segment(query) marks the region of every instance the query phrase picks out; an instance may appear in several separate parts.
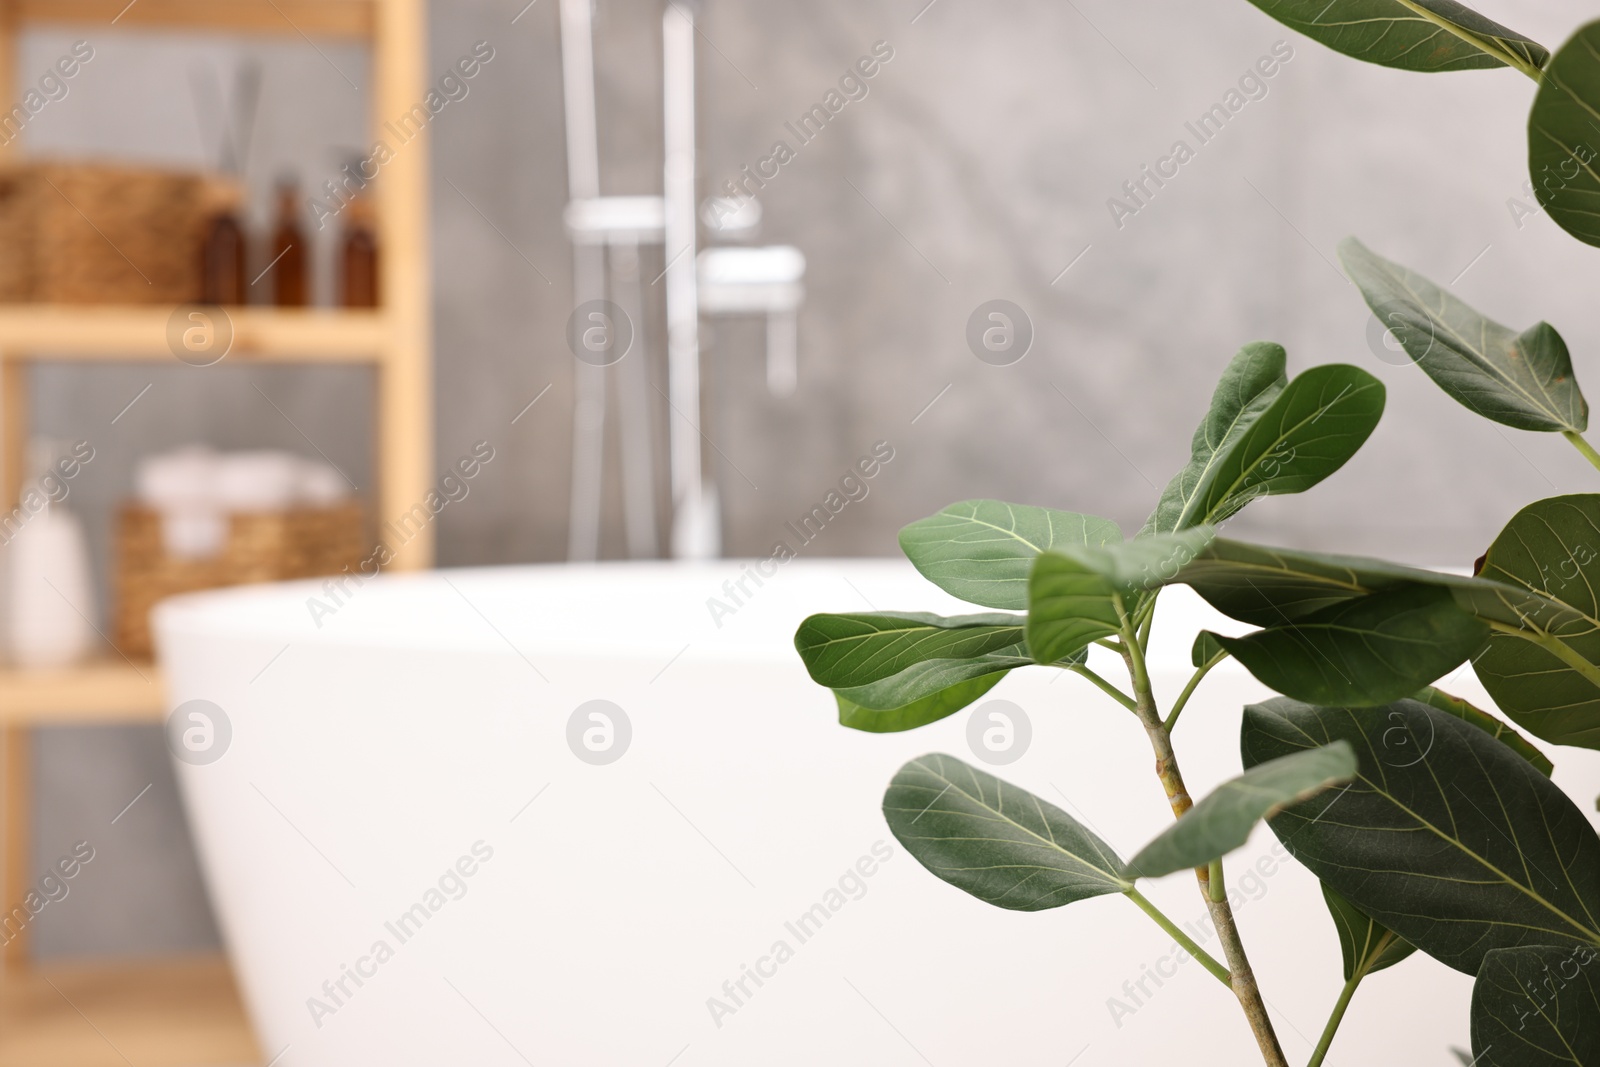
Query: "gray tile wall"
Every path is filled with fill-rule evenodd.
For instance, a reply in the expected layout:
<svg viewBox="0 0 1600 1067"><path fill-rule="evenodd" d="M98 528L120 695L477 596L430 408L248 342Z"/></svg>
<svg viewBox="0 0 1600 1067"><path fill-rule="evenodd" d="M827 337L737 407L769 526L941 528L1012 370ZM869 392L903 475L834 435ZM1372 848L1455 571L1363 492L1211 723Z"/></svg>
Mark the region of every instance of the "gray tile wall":
<svg viewBox="0 0 1600 1067"><path fill-rule="evenodd" d="M1331 265L1333 244L1349 232L1435 277L1511 325L1549 319L1565 333L1583 373L1600 340L1593 304L1595 258L1539 216L1517 225L1506 205L1524 181L1522 128L1534 86L1511 71L1423 77L1358 65L1284 31L1242 0L935 1L708 2L702 26L702 170L709 190L789 141L797 156L763 190L767 241L798 244L810 261L799 394L779 401L764 392L760 330L750 322L716 323L707 355L707 429L731 553L760 553L878 438L893 442L897 459L808 552L888 555L898 526L961 497L983 495L1088 510L1136 527L1185 451L1217 370L1242 341L1275 338L1288 346L1293 367L1347 360L1380 375L1391 388L1388 415L1361 457L1307 497L1259 501L1234 529L1246 537L1450 565L1470 564L1512 510L1533 498L1591 486L1593 473L1561 442L1492 427L1454 405L1413 369L1383 364L1367 346L1365 307ZM565 545L571 365L562 330L571 305L569 255L560 220L566 180L554 0L536 3L512 25L522 0L435 0L429 68L440 72L481 39L497 56L433 129L438 455L441 467L485 437L503 456L441 520L441 561L455 565L562 558ZM26 135L34 154L114 153L134 159L203 163L191 95L191 67L205 65L227 76L245 54L262 60L267 78L251 173L262 191L281 170L320 183L365 136L367 61L344 46L170 38L110 31L29 37L20 74L43 70L77 35L91 38L98 56ZM67 901L41 917L38 946L51 955L199 948L215 939L158 737L150 730L54 730L40 746L38 862L87 837L100 852ZM208 375L176 367L49 371L35 386L41 430L98 445L72 503L101 531L140 454L191 440L306 449L300 430L363 484L370 470L370 414L360 371L227 370ZM659 190L658 3L602 0L598 24L606 192ZM1119 229L1106 201L1159 156L1283 39L1294 55L1226 127ZM963 339L973 309L998 297L1023 307L1036 334L1028 357L1003 369L976 360ZM895 56L814 142L800 147L783 125L809 110L880 39ZM1553 46L1593 10L1580 0L1555 0L1528 11L1500 0L1479 6ZM607 553L621 553L614 491L608 499ZM109 420L148 383L154 387L114 427ZM108 821L147 783L153 787L114 826ZM513 427L510 420L548 384L550 392Z"/></svg>

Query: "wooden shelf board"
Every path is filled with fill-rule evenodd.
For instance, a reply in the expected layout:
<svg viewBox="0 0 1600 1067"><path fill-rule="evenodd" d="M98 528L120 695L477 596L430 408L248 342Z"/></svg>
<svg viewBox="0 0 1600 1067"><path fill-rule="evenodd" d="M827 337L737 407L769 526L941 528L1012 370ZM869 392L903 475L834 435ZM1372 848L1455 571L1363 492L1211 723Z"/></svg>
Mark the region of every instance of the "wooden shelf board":
<svg viewBox="0 0 1600 1067"><path fill-rule="evenodd" d="M11 0L15 18L24 23L87 23L105 25L154 27L199 30L277 32L286 34L370 38L374 31L379 0L137 0L131 4L126 0Z"/></svg>
<svg viewBox="0 0 1600 1067"><path fill-rule="evenodd" d="M127 361L176 360L174 349L188 321L168 307L105 307L42 305L0 305L0 359L35 361ZM233 341L221 362L379 362L391 351L389 323L381 312L322 309L293 310L248 307L226 310ZM216 324L219 336L228 327Z"/></svg>
<svg viewBox="0 0 1600 1067"><path fill-rule="evenodd" d="M0 1067L125 1067L131 1062L143 1067L193 1067L200 1064L259 1064L262 1060L226 960L209 957L141 964L89 965L46 965L36 970L8 972L0 980Z"/></svg>
<svg viewBox="0 0 1600 1067"><path fill-rule="evenodd" d="M119 658L59 669L39 670L0 667L0 725L53 725L73 723L157 722L167 713L164 681L153 663L132 664Z"/></svg>

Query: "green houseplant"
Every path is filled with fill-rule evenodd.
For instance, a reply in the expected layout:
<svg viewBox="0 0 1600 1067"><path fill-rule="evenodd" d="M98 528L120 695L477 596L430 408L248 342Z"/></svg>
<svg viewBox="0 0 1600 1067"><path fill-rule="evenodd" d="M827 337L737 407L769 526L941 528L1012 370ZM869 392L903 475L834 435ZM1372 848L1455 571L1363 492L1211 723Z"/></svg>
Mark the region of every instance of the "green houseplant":
<svg viewBox="0 0 1600 1067"><path fill-rule="evenodd" d="M1176 821L1129 859L1056 806L946 754L913 759L892 778L882 806L891 831L936 876L994 906L1034 912L1109 893L1126 895L1234 992L1266 1064L1287 1067L1223 887L1225 857L1264 819L1286 849L1319 878L1343 949L1345 984L1309 1064L1322 1064L1361 980L1419 950L1476 978L1470 1011L1474 1062L1489 1067L1600 1064L1600 841L1581 809L1549 780L1553 764L1528 738L1600 750L1600 493L1542 499L1515 515L1468 578L1374 560L1258 546L1220 536L1222 523L1259 496L1304 492L1335 472L1364 444L1384 410L1383 385L1353 365L1319 365L1289 379L1282 347L1254 342L1231 359L1193 439L1191 460L1172 478L1136 537L1097 517L986 500L960 502L901 531L901 549L934 585L988 611L955 617L886 612L811 616L800 625L795 644L813 680L834 691L842 724L872 733L915 729L970 706L1011 670L1032 665L1077 673L1120 703L1149 746ZM1450 0L1251 0L1269 15L1336 50L1375 63L1426 73L1511 66L1540 83L1528 127L1534 193L1551 218L1582 242L1600 243L1600 21L1584 27L1556 54ZM1559 433L1600 469L1565 341L1545 322L1519 332L1489 320L1435 285L1350 239L1339 250L1346 269L1379 320L1441 389L1484 417L1523 431ZM1241 775L1195 802L1185 786L1173 729L1207 672L1231 656L1280 696L1244 711ZM1145 658L1162 588L1183 583L1228 617L1256 628L1243 637L1195 636L1192 679L1168 708L1158 706ZM1137 883L1191 869L1217 932L1222 960L1208 955L1142 895ZM1468 659L1505 718L1497 717L1432 685ZM1394 732L1429 741L1402 767L1377 751ZM1120 685L1087 665L1091 645L1114 651L1128 678Z"/></svg>

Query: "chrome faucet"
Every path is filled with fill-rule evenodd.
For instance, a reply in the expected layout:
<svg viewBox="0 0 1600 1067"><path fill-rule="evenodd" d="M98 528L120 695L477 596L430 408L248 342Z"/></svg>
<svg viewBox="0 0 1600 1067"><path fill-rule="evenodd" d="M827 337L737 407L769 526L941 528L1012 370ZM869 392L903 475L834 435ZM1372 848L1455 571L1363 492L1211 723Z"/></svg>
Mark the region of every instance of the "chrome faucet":
<svg viewBox="0 0 1600 1067"><path fill-rule="evenodd" d="M563 77L566 106L570 200L564 218L573 243L576 304L582 307L612 291L637 333L633 346L640 354L610 366L577 365L569 560L592 560L598 557L607 377L613 374L621 410L625 515L630 555L640 557L656 555L652 442L639 247L660 243L665 257L668 432L672 519L669 550L679 559L713 559L721 553L720 512L715 484L706 477L702 449L700 316L764 314L767 321L767 381L774 395L791 395L798 381L798 310L804 298L805 257L793 247L715 247L700 251L697 209L696 30L699 0L668 0L663 11L663 192L661 196L600 196L591 0L561 0ZM738 241L755 233L761 205L748 199L732 206L709 201L705 218L709 233Z"/></svg>

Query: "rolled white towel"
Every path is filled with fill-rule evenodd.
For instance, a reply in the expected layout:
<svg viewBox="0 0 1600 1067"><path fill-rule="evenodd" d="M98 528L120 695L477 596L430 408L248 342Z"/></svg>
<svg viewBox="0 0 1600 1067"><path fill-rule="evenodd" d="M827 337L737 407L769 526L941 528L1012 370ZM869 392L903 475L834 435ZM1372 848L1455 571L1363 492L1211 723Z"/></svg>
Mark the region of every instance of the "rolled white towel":
<svg viewBox="0 0 1600 1067"><path fill-rule="evenodd" d="M169 452L145 457L137 464L135 475L136 496L144 505L160 513L164 548L170 556L189 559L209 558L219 553L225 544L228 528L227 517L218 501L217 484L220 471L220 457L205 446L190 446Z"/></svg>
<svg viewBox="0 0 1600 1067"><path fill-rule="evenodd" d="M190 559L215 557L225 546L230 514L284 511L297 506L327 507L346 499L349 490L344 478L332 465L281 451L269 450L218 453L204 446L191 446L143 458L136 467L136 493L141 503L161 513L164 547L171 556Z"/></svg>
<svg viewBox="0 0 1600 1067"><path fill-rule="evenodd" d="M214 451L204 446L189 446L169 452L144 457L138 462L135 472L135 492L141 502L154 509L191 506L210 506L214 504L218 457Z"/></svg>
<svg viewBox="0 0 1600 1067"><path fill-rule="evenodd" d="M272 512L286 510L295 504L299 495L301 460L292 454L278 451L254 451L223 454L220 458L215 485L215 503L227 512Z"/></svg>
<svg viewBox="0 0 1600 1067"><path fill-rule="evenodd" d="M348 495L348 487L344 477L338 470L326 463L310 460L302 460L299 465L298 496L303 504L313 507L327 507L343 501Z"/></svg>

